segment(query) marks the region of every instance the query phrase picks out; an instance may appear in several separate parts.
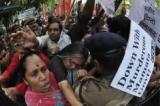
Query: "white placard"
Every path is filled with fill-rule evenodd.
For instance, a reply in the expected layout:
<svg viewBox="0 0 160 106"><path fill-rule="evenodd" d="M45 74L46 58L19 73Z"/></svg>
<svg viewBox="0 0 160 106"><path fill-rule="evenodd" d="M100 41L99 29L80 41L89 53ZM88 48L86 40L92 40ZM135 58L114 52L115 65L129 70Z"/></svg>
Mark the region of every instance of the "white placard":
<svg viewBox="0 0 160 106"><path fill-rule="evenodd" d="M129 41L127 46L124 58L113 80L111 84L111 86L115 88L130 94L135 96L140 97L142 96L145 89L149 81L154 67L155 55L155 45L154 41L139 25L132 21L131 24L131 28Z"/></svg>
<svg viewBox="0 0 160 106"><path fill-rule="evenodd" d="M98 0L98 1L101 5L102 7L107 13L108 14L112 16L114 15L115 11L115 1L113 0Z"/></svg>
<svg viewBox="0 0 160 106"><path fill-rule="evenodd" d="M134 0L133 3L133 4L130 10L130 13L129 17L130 19L135 21L136 22L154 39L158 47L160 48L160 29L159 31L160 25L160 9L159 11L157 7L156 9L155 2L156 4L155 0Z"/></svg>
<svg viewBox="0 0 160 106"><path fill-rule="evenodd" d="M23 12L24 13L19 14L18 18L21 20L24 20L29 17L34 17L35 15L35 7L28 9Z"/></svg>

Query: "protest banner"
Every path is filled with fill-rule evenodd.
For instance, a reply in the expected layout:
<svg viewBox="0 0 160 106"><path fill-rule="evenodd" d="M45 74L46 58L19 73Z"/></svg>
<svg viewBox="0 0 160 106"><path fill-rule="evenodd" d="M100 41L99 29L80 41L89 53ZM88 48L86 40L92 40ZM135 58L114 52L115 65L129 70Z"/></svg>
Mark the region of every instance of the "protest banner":
<svg viewBox="0 0 160 106"><path fill-rule="evenodd" d="M159 31L160 25L160 9L159 11L157 7L156 9L155 2L156 4L155 0L134 0L133 3L132 8L131 6L129 18L132 20L133 20L139 24L154 40L156 43L156 44L160 49L160 29Z"/></svg>
<svg viewBox="0 0 160 106"><path fill-rule="evenodd" d="M35 7L31 8L30 8L24 11L23 13L19 14L18 19L20 20L24 20L29 17L32 17L36 15L35 8Z"/></svg>
<svg viewBox="0 0 160 106"><path fill-rule="evenodd" d="M59 16L65 16L65 0L59 0L59 6L58 4L59 8L58 11L59 9Z"/></svg>
<svg viewBox="0 0 160 106"><path fill-rule="evenodd" d="M68 16L70 15L71 7L71 0L65 0L65 15Z"/></svg>
<svg viewBox="0 0 160 106"><path fill-rule="evenodd" d="M127 46L125 54L122 62L113 80L112 81L111 86L115 88L130 94L135 96L140 97L142 96L150 79L154 67L155 55L155 43L153 39L148 35L148 33L143 30L139 25L132 21L131 24L131 28L129 41Z"/></svg>

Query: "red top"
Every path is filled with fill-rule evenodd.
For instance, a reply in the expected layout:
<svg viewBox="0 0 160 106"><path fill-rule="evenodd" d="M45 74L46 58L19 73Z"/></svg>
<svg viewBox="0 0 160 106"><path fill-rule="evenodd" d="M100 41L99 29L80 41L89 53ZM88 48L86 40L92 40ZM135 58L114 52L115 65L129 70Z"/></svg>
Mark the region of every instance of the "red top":
<svg viewBox="0 0 160 106"><path fill-rule="evenodd" d="M61 90L59 88L57 83L55 79L55 77L53 73L50 73L50 83L52 87L52 90L49 92L42 93L40 92L33 91L32 88L28 87L28 88L25 95L25 99L27 106L69 106L65 99L63 94Z"/></svg>
<svg viewBox="0 0 160 106"><path fill-rule="evenodd" d="M14 53L13 58L12 56L11 62L7 68L3 73L2 75L5 79L9 79L11 75L11 74L15 72L19 65L21 54L19 52L15 52L17 53ZM27 86L23 83L19 83L21 84L16 85L16 89L22 94L24 95L27 88ZM47 57L42 53L39 53L40 58L47 64L49 63L49 61Z"/></svg>
<svg viewBox="0 0 160 106"><path fill-rule="evenodd" d="M20 53L16 52L15 54L14 52L13 58L12 56L11 62L7 68L2 74L2 75L5 79L9 79L10 75L15 71L19 64L20 60Z"/></svg>

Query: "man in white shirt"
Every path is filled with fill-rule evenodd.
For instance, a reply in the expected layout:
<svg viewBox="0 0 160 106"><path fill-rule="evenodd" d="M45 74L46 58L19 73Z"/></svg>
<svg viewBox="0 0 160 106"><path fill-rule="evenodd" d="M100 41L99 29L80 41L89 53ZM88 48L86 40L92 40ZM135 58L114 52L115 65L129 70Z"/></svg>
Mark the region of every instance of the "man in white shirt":
<svg viewBox="0 0 160 106"><path fill-rule="evenodd" d="M64 32L61 30L63 29L61 24L60 22L56 20L52 20L48 25L47 30L48 28L48 34L44 36L36 37L36 38L38 42L39 47L41 48L45 48L45 47L47 48L50 55L54 54L59 51L61 50L68 45L71 44L71 41L69 36Z"/></svg>

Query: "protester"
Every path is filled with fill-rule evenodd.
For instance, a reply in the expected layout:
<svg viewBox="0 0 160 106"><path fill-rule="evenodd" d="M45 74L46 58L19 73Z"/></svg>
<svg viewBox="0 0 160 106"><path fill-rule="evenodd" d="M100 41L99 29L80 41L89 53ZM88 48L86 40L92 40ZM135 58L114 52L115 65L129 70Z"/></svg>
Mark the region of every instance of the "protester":
<svg viewBox="0 0 160 106"><path fill-rule="evenodd" d="M131 21L126 17L122 15L117 15L119 16L116 16L112 18L108 18L107 20L107 24L110 32L116 33L123 37L124 38L128 41L129 38L130 26Z"/></svg>
<svg viewBox="0 0 160 106"><path fill-rule="evenodd" d="M9 47L8 49L4 43L3 43L1 44L0 45L1 45L0 50L0 73L3 75L0 75L0 81L3 86L3 87L7 87L14 86L17 81L17 78L14 77L18 77L14 74L11 74L10 78L3 78L5 77L4 72L5 74L4 70L5 72L8 67L9 67L10 61L11 61L14 54L15 53L11 53L13 52L9 50Z"/></svg>
<svg viewBox="0 0 160 106"><path fill-rule="evenodd" d="M48 34L44 36L41 36L36 38L36 37L32 32L32 36L31 34L29 39L31 39L30 41L39 47L43 50L45 49L46 50L47 48L47 52L46 53L48 57L49 55L49 57L53 55L57 52L61 50L69 44L71 43L70 37L66 34L65 33L64 31L63 33L63 28L60 22L61 21L56 20L53 18L52 17L50 21L49 19L49 23L47 29L48 30Z"/></svg>
<svg viewBox="0 0 160 106"><path fill-rule="evenodd" d="M63 33L63 28L60 22L57 20L52 19L49 23L48 28L48 35L42 36L43 37L38 37L37 39L39 43L40 48L41 47L45 47L46 46L48 50L50 53L50 54L54 54L60 50L61 50L65 47L71 43L70 37L66 34L65 33L64 31Z"/></svg>
<svg viewBox="0 0 160 106"><path fill-rule="evenodd" d="M66 47L61 51L57 53L57 55L52 58L50 64L50 68L55 72L57 76L56 77L57 81L67 80L65 79L67 79L72 86L78 78L79 77L83 76L87 74L87 70L85 70L87 67L87 59L89 55L88 54L88 50L80 43L82 42L74 42L74 43L69 45Z"/></svg>
<svg viewBox="0 0 160 106"><path fill-rule="evenodd" d="M55 18L51 17L51 19L49 21L48 28L47 26L48 33L47 35L36 37L32 30L29 27L25 29L28 33L29 34L23 34L22 42L23 41L27 42L26 45L31 45L35 46L40 49L44 51L48 57L50 57L56 53L61 50L65 47L71 43L70 37L66 34L65 33L64 31L63 33L63 28L60 22L61 21L56 20ZM17 35L13 38L16 39L16 37L21 35L22 34Z"/></svg>
<svg viewBox="0 0 160 106"><path fill-rule="evenodd" d="M87 73L83 66L84 64L85 66L85 62L87 55L88 57L88 53L81 43L76 42L74 43L69 45L61 51L62 52L57 53L57 56L53 56L51 60L49 66L51 71L52 69L55 74L57 76L55 76L59 86L63 92L66 98L69 102L71 105L76 106L83 105L78 103L73 92L71 88L71 86L75 81L78 77L84 76L88 74ZM73 76L73 73L77 73L75 74Z"/></svg>
<svg viewBox="0 0 160 106"><path fill-rule="evenodd" d="M80 10L78 10L79 12L78 11L77 21L70 29L68 32L68 34L71 38L72 43L73 42L77 41L81 41L81 40L85 35L86 34L88 33L88 24L92 16L92 14L94 6L95 0L87 0L87 1L84 7L83 12L80 12Z"/></svg>
<svg viewBox="0 0 160 106"><path fill-rule="evenodd" d="M78 69L81 67L75 67L75 65L78 66L76 65L80 66L83 62L84 58L82 53L85 53L85 56L86 54L85 49L82 45L83 44L77 43L75 47L74 44L69 45L68 48L67 50L67 48L63 50L59 54L59 55L62 59L62 60L58 57L57 57L58 59L57 60L54 56L52 59L50 65L49 65L55 74L55 77L61 90L62 90L66 98L72 106L81 106L82 104L76 99L72 90L69 83L68 82L66 78L67 78L67 75L65 73L67 68L68 69L78 68ZM13 93L16 92L23 92L20 94L24 94L25 90L24 85L20 85L13 89L17 91L13 91ZM78 73L78 76L83 76L86 72L85 70L83 74L82 72L83 70L80 71L76 73ZM70 63L71 60L72 62L72 64L68 64ZM63 60L66 63L61 62ZM86 59L86 55L85 57ZM10 95L12 95L11 93ZM80 56L82 57L79 57Z"/></svg>
<svg viewBox="0 0 160 106"><path fill-rule="evenodd" d="M1 47L0 45L0 67L1 69L0 70L2 74L2 70L3 71L5 67L7 67L9 61L10 53L5 44L2 42L1 44L0 42Z"/></svg>
<svg viewBox="0 0 160 106"><path fill-rule="evenodd" d="M28 43L26 44L27 41L22 40L22 35L19 33L23 33L20 31L19 32L12 34L14 35L18 36L17 35L21 36L21 38L16 37L16 39L15 37L16 41L14 40L10 42L12 42L15 41L13 45L14 49L14 51L12 55L11 60L8 66L2 74L1 76L0 74L0 83L4 82L5 80L10 78L11 74L13 74L13 73L17 68L18 67L20 58L27 52L29 52L27 51L35 45L30 43L29 45Z"/></svg>
<svg viewBox="0 0 160 106"><path fill-rule="evenodd" d="M14 86L19 82L18 71L19 62L21 57L27 52L28 52L28 49L32 46L27 46L27 48L25 44L23 45L20 44L16 42L11 45L15 48L14 49L13 51L5 49L2 51L3 53L1 64L1 66L3 66L2 72L0 76L0 83L3 87L3 89L8 97L13 100L18 104L20 104L22 106L24 106L21 104L26 104L25 103L22 99L22 97L16 95L12 96L8 95L8 91L12 92L15 91L11 88ZM19 41L22 42L19 38L15 38ZM5 54L4 50L8 50L7 51ZM9 87L11 89L6 89Z"/></svg>
<svg viewBox="0 0 160 106"><path fill-rule="evenodd" d="M67 106L66 100L65 99L61 91L60 90L56 81L53 73L49 72L49 71L46 65L43 61L38 55L39 54L34 53L30 53L23 56L23 57L20 62L21 71L20 71L24 81L27 86L28 84L28 88L25 94L25 99L27 106L37 106L35 105L48 106L52 105L55 106L59 105L62 106Z"/></svg>
<svg viewBox="0 0 160 106"><path fill-rule="evenodd" d="M41 34L40 28L36 22L36 21L35 17L29 17L25 19L22 26L24 27L28 25L31 30L33 31L36 36L40 36Z"/></svg>

